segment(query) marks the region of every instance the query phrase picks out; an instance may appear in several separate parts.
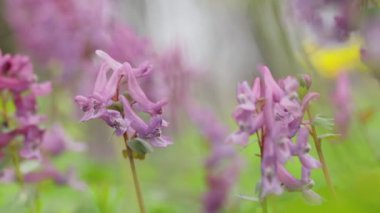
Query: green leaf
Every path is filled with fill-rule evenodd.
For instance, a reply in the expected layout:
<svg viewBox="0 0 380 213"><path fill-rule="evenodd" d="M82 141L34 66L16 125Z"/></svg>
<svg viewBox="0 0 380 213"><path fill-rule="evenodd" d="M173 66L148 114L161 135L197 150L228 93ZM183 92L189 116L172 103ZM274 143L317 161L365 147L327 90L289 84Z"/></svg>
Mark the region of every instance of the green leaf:
<svg viewBox="0 0 380 213"><path fill-rule="evenodd" d="M152 152L153 152L153 147L146 141L140 138L135 138L128 141L128 146L133 152L133 157L139 159L144 159L146 154Z"/></svg>
<svg viewBox="0 0 380 213"><path fill-rule="evenodd" d="M328 134L323 134L318 136L318 137L320 140L325 139L329 139L336 138L340 137L340 134L332 133L326 133Z"/></svg>
<svg viewBox="0 0 380 213"><path fill-rule="evenodd" d="M242 195L238 194L237 197L242 199L255 202L259 202L259 198L257 197Z"/></svg>
<svg viewBox="0 0 380 213"><path fill-rule="evenodd" d="M331 130L333 125L333 119L321 117L322 116L316 116L312 123L313 125L321 127L327 130Z"/></svg>

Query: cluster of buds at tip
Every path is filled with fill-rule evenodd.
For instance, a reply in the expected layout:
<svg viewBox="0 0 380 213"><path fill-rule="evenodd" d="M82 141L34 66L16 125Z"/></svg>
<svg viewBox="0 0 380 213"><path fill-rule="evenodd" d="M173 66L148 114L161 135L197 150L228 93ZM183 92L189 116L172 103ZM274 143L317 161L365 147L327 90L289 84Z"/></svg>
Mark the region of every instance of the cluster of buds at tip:
<svg viewBox="0 0 380 213"><path fill-rule="evenodd" d="M258 68L263 76L255 79L252 88L247 82L239 83L237 97L238 105L234 111L233 116L239 126L239 130L229 136L228 141L242 145L247 145L251 135L257 134L259 139L258 144L260 148L261 166L261 180L259 184L260 199L264 199L267 196L273 194L280 195L284 190L293 191L302 191L306 197L320 199L311 189L313 182L310 177L310 170L320 167L320 162L309 155L310 149L308 142L309 131L310 129L309 123L302 121L310 101L318 97L318 93L308 92L311 85L311 80L309 76L303 76L300 81L293 77L289 76L278 81L274 80L270 71L265 65ZM287 171L286 164L292 157L297 157L302 165L302 174L300 178L296 178ZM291 139L297 137L296 143Z"/></svg>

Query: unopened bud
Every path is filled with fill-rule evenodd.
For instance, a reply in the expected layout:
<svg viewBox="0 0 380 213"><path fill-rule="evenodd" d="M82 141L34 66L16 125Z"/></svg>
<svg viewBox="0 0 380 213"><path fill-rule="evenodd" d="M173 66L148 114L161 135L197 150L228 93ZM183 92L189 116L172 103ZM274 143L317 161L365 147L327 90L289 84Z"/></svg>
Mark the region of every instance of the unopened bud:
<svg viewBox="0 0 380 213"><path fill-rule="evenodd" d="M312 83L312 80L310 76L311 75L303 74L299 80L301 87L306 87L304 88L308 89L310 88Z"/></svg>

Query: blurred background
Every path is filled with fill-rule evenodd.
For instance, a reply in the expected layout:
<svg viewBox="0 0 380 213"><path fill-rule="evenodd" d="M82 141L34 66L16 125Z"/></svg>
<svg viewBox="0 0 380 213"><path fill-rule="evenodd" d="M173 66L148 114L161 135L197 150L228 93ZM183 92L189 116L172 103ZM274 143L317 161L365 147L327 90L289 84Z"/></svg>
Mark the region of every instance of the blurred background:
<svg viewBox="0 0 380 213"><path fill-rule="evenodd" d="M39 81L52 81L51 95L38 99L39 113L49 116L44 125L47 129L58 124L70 140L85 144L86 150L82 152L67 152L53 160L57 168L64 171L68 168L74 168L79 178L87 187L80 191L64 185L58 186L52 181L44 181L37 184L41 212L139 212L128 163L122 156L123 142L102 121L94 120L84 123L79 122L82 113L74 102L74 96L91 94L100 61L94 54L96 49L102 49L119 61L127 61L136 66L145 61L153 62L156 75L142 82L150 97L156 100L163 97L170 97L169 109L164 112L171 126L166 134L172 138L174 144L164 149L156 149L143 160L137 162L137 169L148 212L202 212L202 195L207 191L204 163L210 153L210 145L188 113L187 106L191 102L209 109L231 133L238 128L231 115L236 105L236 91L237 83L245 80L251 83L258 74L256 67L263 64L268 65L277 79L290 75L310 74L313 80L312 90L321 94L320 99L312 103L312 111L319 116L332 119L337 124L331 128L318 127L319 134L340 133L339 137L327 137L323 142L323 148L337 194L337 200L330 198L321 168L311 173L315 183L314 190L324 198L324 202L317 206L306 203L301 194L288 192L270 201L272 212L373 212L379 209L380 181L379 107L380 39L380 0L241 0L237 1L165 0L148 1L131 0L0 0L0 49L2 53L22 54L30 57ZM260 151L253 143L246 147L237 149L244 162L240 174L222 212L260 212L260 203L244 199L237 195L256 196L255 188L260 176L260 160L254 155ZM0 212L26 212L25 198L18 185L1 183L0 188ZM342 75L348 75L348 101L339 104L334 92ZM290 165L289 170L298 172L299 165ZM342 126L338 116L345 116ZM347 114L339 115L343 110ZM311 153L316 156L314 148Z"/></svg>

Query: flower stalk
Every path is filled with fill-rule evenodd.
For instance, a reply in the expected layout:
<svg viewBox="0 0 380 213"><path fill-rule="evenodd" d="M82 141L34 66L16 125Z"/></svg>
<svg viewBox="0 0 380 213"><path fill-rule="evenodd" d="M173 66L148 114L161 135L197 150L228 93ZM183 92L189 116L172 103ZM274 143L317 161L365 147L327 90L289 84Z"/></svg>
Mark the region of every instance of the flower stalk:
<svg viewBox="0 0 380 213"><path fill-rule="evenodd" d="M266 199L265 197L261 203L262 208L263 212L264 213L268 213L268 212L267 197Z"/></svg>
<svg viewBox="0 0 380 213"><path fill-rule="evenodd" d="M261 161L263 161L264 151L264 133L263 128L259 128L261 129L256 133L258 139L260 151L260 157ZM268 206L267 197L266 197L261 201L262 211L264 213L268 213Z"/></svg>
<svg viewBox="0 0 380 213"><path fill-rule="evenodd" d="M20 160L17 147L16 146L12 146L11 148L12 156L12 162L14 166L16 177L17 180L21 187L22 189L24 186L24 178L21 171L20 166Z"/></svg>
<svg viewBox="0 0 380 213"><path fill-rule="evenodd" d="M136 169L133 156L133 152L129 146L128 145L128 141L129 141L127 133L124 133L124 140L126 148L126 154L129 160L131 170L133 178L133 181L137 198L140 211L140 213L145 213L144 203L142 193L141 191Z"/></svg>
<svg viewBox="0 0 380 213"><path fill-rule="evenodd" d="M2 109L3 123L2 126L3 124L6 128L8 125L8 120L7 105L7 96L2 92L0 92L0 99L2 103Z"/></svg>
<svg viewBox="0 0 380 213"><path fill-rule="evenodd" d="M328 170L327 166L322 149L321 141L322 140L318 138L316 129L314 125L312 123L311 126L311 131L310 133L313 139L316 149L319 159L320 160L324 176L325 179L331 194L334 198L336 197L336 193ZM311 122L313 118L311 112L309 108L306 111L309 119Z"/></svg>

